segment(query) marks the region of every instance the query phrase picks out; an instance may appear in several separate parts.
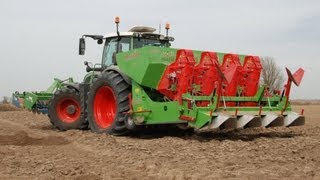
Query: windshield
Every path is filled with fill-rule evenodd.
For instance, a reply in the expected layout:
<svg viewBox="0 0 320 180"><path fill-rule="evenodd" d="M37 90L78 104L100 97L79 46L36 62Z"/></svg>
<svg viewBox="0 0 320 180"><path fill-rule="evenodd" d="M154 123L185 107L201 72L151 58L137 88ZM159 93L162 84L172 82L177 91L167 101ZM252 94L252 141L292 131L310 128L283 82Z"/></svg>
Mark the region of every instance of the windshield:
<svg viewBox="0 0 320 180"><path fill-rule="evenodd" d="M122 52L126 52L130 50L131 48L131 37L122 37L120 41L116 40L119 39L116 37L114 38L106 39L106 40L103 53L102 62L103 66L109 66L112 64L116 64L116 54Z"/></svg>
<svg viewBox="0 0 320 180"><path fill-rule="evenodd" d="M116 59L116 55L117 53L126 52L133 49L141 48L145 46L152 46L169 47L170 43L166 40L160 40L157 38L139 37L141 38L135 37L121 37L121 41L118 41L118 37L114 37L106 39L104 48L103 52L102 61L103 68L109 66L113 64L117 64Z"/></svg>

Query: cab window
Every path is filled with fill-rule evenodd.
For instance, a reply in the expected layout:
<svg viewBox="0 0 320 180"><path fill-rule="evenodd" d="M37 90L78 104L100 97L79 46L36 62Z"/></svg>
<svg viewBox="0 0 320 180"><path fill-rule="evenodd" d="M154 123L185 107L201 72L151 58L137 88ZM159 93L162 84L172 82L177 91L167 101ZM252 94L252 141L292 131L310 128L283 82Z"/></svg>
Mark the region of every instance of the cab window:
<svg viewBox="0 0 320 180"><path fill-rule="evenodd" d="M138 38L134 38L133 41L133 49L142 48L140 47L149 46L155 46L166 47L168 46L168 42L166 41L161 41L157 39L148 39Z"/></svg>
<svg viewBox="0 0 320 180"><path fill-rule="evenodd" d="M117 37L113 37L115 38L106 39L106 40L103 52L102 63L104 67L106 67L116 63L116 54L122 52L126 52L130 50L131 45L131 38L129 37L122 37L120 41L119 42Z"/></svg>

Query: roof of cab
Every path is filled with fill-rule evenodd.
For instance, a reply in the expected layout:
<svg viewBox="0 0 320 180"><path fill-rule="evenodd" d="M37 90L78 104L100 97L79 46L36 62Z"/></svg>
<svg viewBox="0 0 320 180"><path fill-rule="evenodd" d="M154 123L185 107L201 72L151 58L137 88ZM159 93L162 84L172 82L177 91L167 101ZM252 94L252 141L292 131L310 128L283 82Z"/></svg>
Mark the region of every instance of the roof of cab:
<svg viewBox="0 0 320 180"><path fill-rule="evenodd" d="M133 36L134 33L143 33L154 34L161 35L153 32L157 31L156 30L156 29L151 27L145 26L136 26L132 27L128 32L120 32L120 36ZM115 32L111 33L109 33L104 36L104 38L117 37L117 33Z"/></svg>

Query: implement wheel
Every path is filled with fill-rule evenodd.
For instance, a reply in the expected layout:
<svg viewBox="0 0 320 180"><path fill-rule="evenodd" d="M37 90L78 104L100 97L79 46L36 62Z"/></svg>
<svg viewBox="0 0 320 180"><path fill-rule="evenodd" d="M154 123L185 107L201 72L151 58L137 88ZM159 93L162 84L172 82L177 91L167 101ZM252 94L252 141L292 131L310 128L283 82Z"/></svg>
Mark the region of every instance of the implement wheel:
<svg viewBox="0 0 320 180"><path fill-rule="evenodd" d="M128 132L128 129L126 128L125 121L127 117L125 112L129 111L129 99L130 87L122 77L119 73L111 71L109 72L103 72L102 76L97 79L92 85L89 92L88 97L87 105L88 119L90 129L94 132L99 133L107 133L115 135L122 135Z"/></svg>
<svg viewBox="0 0 320 180"><path fill-rule="evenodd" d="M87 123L84 117L83 118L83 113L81 113L80 98L79 92L74 89L68 88L64 88L66 89L58 90L56 91L52 99L49 104L49 110L48 115L50 119L50 121L53 125L56 128L62 131L72 129L83 129L87 128Z"/></svg>

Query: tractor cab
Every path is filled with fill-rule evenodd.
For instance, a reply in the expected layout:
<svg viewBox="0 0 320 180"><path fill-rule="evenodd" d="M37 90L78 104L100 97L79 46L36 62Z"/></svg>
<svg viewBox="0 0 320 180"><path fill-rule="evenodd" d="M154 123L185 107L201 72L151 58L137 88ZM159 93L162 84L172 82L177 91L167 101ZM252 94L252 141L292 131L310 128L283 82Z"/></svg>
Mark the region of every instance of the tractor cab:
<svg viewBox="0 0 320 180"><path fill-rule="evenodd" d="M126 32L119 32L118 27L120 22L118 17L116 17L115 20L117 31L114 33L110 33L104 36L98 35L84 35L80 38L79 47L79 55L84 55L85 51L85 37L89 37L97 41L98 44L104 44L103 52L102 56L101 69L103 69L111 65L117 65L116 54L129 51L147 46L170 47L170 42L175 40L174 38L168 36L168 30L170 29L170 25L166 23L166 35L155 33L156 29L151 27L143 26L135 26Z"/></svg>
<svg viewBox="0 0 320 180"><path fill-rule="evenodd" d="M170 41L175 40L171 37L168 37L160 34L154 33L157 30L151 27L141 26L135 26L128 31L129 32L111 33L104 36L105 42L104 48L102 56L102 66L107 67L111 65L117 65L116 58L116 53L126 52L134 49L141 48L145 46L171 47Z"/></svg>

